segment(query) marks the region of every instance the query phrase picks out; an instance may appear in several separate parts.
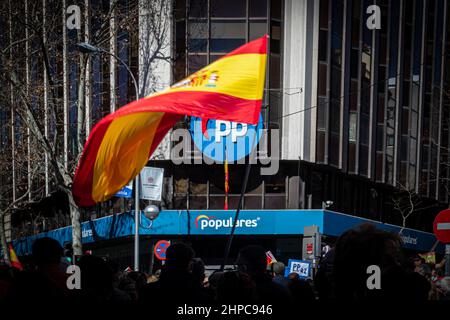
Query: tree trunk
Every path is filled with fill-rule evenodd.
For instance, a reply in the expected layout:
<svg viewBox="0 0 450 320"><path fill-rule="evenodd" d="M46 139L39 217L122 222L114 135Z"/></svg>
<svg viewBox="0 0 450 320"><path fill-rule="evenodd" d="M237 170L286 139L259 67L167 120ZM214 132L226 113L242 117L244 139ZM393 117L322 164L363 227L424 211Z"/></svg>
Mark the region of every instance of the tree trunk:
<svg viewBox="0 0 450 320"><path fill-rule="evenodd" d="M0 235L1 247L4 261L9 265L11 264L8 247L6 239L6 237L4 225L4 213L2 212L0 212Z"/></svg>
<svg viewBox="0 0 450 320"><path fill-rule="evenodd" d="M82 235L80 219L80 212L78 206L76 205L71 192L69 191L67 194L69 203L72 228L72 244L73 254L76 256L81 256L82 254Z"/></svg>
<svg viewBox="0 0 450 320"><path fill-rule="evenodd" d="M79 158L83 150L85 139L85 124L86 120L85 109L85 88L86 82L85 84L86 74L86 66L87 62L83 54L80 55L80 67L79 65L80 74L78 86L78 94L77 117L77 153Z"/></svg>

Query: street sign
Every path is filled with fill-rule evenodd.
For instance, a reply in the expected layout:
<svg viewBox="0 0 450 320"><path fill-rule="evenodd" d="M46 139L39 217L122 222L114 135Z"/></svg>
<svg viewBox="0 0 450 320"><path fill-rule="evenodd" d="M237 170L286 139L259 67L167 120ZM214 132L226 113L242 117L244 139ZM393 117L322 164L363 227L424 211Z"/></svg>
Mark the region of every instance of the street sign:
<svg viewBox="0 0 450 320"><path fill-rule="evenodd" d="M285 275L286 277L291 273L296 273L302 278L306 278L310 277L311 269L311 263L307 261L299 260L289 259L288 264L288 266L285 271Z"/></svg>
<svg viewBox="0 0 450 320"><path fill-rule="evenodd" d="M434 233L439 241L443 243L449 244L450 242L450 209L446 209L446 210L441 211L436 217L434 221L433 226Z"/></svg>
<svg viewBox="0 0 450 320"><path fill-rule="evenodd" d="M140 174L140 194L141 192L140 198L146 200L161 201L162 190L164 173L164 169L162 168L148 167L144 167Z"/></svg>
<svg viewBox="0 0 450 320"><path fill-rule="evenodd" d="M166 240L161 240L157 242L154 247L154 255L160 260L165 261L166 259L166 251L169 246L170 246L170 242Z"/></svg>
<svg viewBox="0 0 450 320"><path fill-rule="evenodd" d="M132 194L133 186L133 180L132 180L125 186L115 194L115 197L127 198L131 198Z"/></svg>

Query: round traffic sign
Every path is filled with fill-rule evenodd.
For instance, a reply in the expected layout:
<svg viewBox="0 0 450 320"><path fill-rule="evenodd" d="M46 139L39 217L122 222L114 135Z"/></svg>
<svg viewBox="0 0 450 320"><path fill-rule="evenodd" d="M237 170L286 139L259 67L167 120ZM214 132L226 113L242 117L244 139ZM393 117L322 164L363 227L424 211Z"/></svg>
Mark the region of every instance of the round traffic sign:
<svg viewBox="0 0 450 320"><path fill-rule="evenodd" d="M160 260L166 260L166 251L169 246L170 246L170 242L166 240L160 240L155 244L154 251L155 256Z"/></svg>
<svg viewBox="0 0 450 320"><path fill-rule="evenodd" d="M434 221L433 226L434 233L439 241L447 244L450 243L450 209L447 209L442 211L436 216Z"/></svg>

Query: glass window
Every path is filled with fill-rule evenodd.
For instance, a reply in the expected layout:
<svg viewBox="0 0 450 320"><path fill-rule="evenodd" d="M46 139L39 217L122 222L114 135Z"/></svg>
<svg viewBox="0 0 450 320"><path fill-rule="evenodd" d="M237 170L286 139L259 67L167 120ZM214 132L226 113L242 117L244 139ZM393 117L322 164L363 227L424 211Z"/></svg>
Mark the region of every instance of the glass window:
<svg viewBox="0 0 450 320"><path fill-rule="evenodd" d="M207 11L208 7L207 0L190 0L190 5L188 15L189 17L202 18L206 18L207 16Z"/></svg>
<svg viewBox="0 0 450 320"><path fill-rule="evenodd" d="M417 143L415 139L411 139L410 142L409 160L410 164L414 164L416 163L417 149Z"/></svg>
<svg viewBox="0 0 450 320"><path fill-rule="evenodd" d="M351 114L350 112L349 123L349 141L354 142L356 142L357 136L357 114L352 112Z"/></svg>
<svg viewBox="0 0 450 320"><path fill-rule="evenodd" d="M325 152L325 132L321 131L318 131L317 134L317 161L320 162L324 162Z"/></svg>
<svg viewBox="0 0 450 320"><path fill-rule="evenodd" d="M283 1L277 0L271 0L271 17L275 19L281 19L281 2Z"/></svg>
<svg viewBox="0 0 450 320"><path fill-rule="evenodd" d="M267 15L267 0L249 0L249 16L252 17L266 17Z"/></svg>
<svg viewBox="0 0 450 320"><path fill-rule="evenodd" d="M323 30L320 30L319 33L319 60L322 61L327 61L327 51L328 41L327 36L328 38L328 32Z"/></svg>
<svg viewBox="0 0 450 320"><path fill-rule="evenodd" d="M377 127L376 144L376 150L378 151L382 151L383 149L384 139L384 128L382 125L378 125Z"/></svg>
<svg viewBox="0 0 450 320"><path fill-rule="evenodd" d="M270 42L270 49L272 53L280 53L280 49L281 31L281 27L280 22L274 21L271 22Z"/></svg>
<svg viewBox="0 0 450 320"><path fill-rule="evenodd" d="M325 96L326 96L327 92L327 64L319 63L319 67L318 82L318 95Z"/></svg>
<svg viewBox="0 0 450 320"><path fill-rule="evenodd" d="M262 36L267 33L267 25L266 21L250 21L249 24L249 41L253 40Z"/></svg>
<svg viewBox="0 0 450 320"><path fill-rule="evenodd" d="M225 1L221 0L211 0L210 4L211 6L211 17L246 17L246 1L238 0L229 0Z"/></svg>
<svg viewBox="0 0 450 320"><path fill-rule="evenodd" d="M356 170L356 163L355 165L356 159L356 145L354 142L350 142L349 145L349 157L348 161L349 165L349 172L353 172L353 174Z"/></svg>
<svg viewBox="0 0 450 320"><path fill-rule="evenodd" d="M368 146L362 145L360 145L359 156L360 154L359 168L360 174L363 175L367 175L368 173Z"/></svg>
<svg viewBox="0 0 450 320"><path fill-rule="evenodd" d="M269 81L270 85L271 88L275 88L279 87L281 74L280 73L280 57L275 55L271 55L270 60L270 77Z"/></svg>
<svg viewBox="0 0 450 320"><path fill-rule="evenodd" d="M245 35L245 22L243 21L235 22L237 21L212 21L211 24L211 43L210 52L227 52L231 51L245 43L246 36Z"/></svg>
<svg viewBox="0 0 450 320"><path fill-rule="evenodd" d="M189 55L188 62L189 70L189 74L193 73L201 69L202 68L207 65L207 56L205 55Z"/></svg>
<svg viewBox="0 0 450 320"><path fill-rule="evenodd" d="M207 50L207 34L208 26L206 22L190 22L189 25L189 51L192 52L206 52Z"/></svg>
<svg viewBox="0 0 450 320"><path fill-rule="evenodd" d="M329 4L328 0L321 0L320 3L320 28L325 29L329 28L328 27L328 18Z"/></svg>
<svg viewBox="0 0 450 320"><path fill-rule="evenodd" d="M325 120L324 111L326 107L327 102L326 98L322 97L319 97L318 99L317 112L317 125L318 129L325 129Z"/></svg>

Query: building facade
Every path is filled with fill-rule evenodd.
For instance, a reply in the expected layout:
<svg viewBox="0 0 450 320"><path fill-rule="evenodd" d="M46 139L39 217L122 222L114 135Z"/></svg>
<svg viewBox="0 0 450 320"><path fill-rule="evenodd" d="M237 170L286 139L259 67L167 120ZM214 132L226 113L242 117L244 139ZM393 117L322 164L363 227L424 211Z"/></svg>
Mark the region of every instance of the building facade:
<svg viewBox="0 0 450 320"><path fill-rule="evenodd" d="M450 2L445 0L185 0L148 2L143 0L88 0L75 2L43 0L39 2L3 2L0 23L9 32L1 35L2 46L21 63L16 67L28 91L36 90L38 99L34 102L42 115L42 125L47 136L56 139L56 151L70 171L74 169L79 149L80 126L85 138L97 120L137 97L132 81L125 67L111 55L92 55L82 69L82 57L75 44L81 42L92 43L120 57L139 79L139 97L159 90L198 70L239 46L265 34L270 35L265 92L262 113L264 127L278 132L269 136L278 147L269 150L270 156L280 162L277 174L264 176L259 174L259 166L254 166L244 200L244 209L321 209L326 201L333 201L330 209L387 223L402 224L402 215L398 207L403 198L414 193L413 213L406 222L407 226L429 231L435 214L448 206L450 91L449 72ZM2 85L1 120L2 153L6 156L2 184L8 187L3 197L5 203L16 200L28 190L28 206L17 207L16 212L7 218L11 238L69 225L67 206L57 190L48 160L33 143L33 137L14 109L21 105L13 91ZM165 183L161 207L165 209L223 209L224 197L223 164L174 164L170 151L174 144L169 133L148 165L165 168ZM133 209L131 200L113 198L107 203L83 210L83 219L88 220ZM237 207L245 165L230 164L229 208ZM51 74L44 73L46 60L39 52L39 42L26 41L15 44L15 39L23 39L37 29L49 45ZM69 5L77 5L82 16L80 29L69 29L66 24L71 15ZM19 12L29 12L40 26L33 30L20 27ZM189 130L189 118L176 126ZM54 117L51 112L54 103L60 108ZM197 157L200 152L193 147L190 156ZM86 121L79 122L81 112L87 114ZM85 83L81 92L79 82Z"/></svg>

